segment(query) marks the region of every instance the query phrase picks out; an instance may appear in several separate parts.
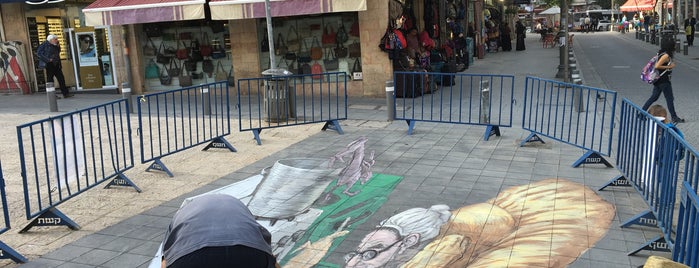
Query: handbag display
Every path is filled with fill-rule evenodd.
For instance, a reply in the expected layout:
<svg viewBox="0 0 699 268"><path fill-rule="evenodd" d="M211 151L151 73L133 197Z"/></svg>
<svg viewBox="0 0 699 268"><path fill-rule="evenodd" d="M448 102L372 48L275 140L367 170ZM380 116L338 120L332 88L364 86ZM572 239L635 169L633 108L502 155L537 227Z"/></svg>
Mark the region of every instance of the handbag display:
<svg viewBox="0 0 699 268"><path fill-rule="evenodd" d="M230 67L227 78L228 84L228 86L233 87L235 87L235 79L232 73L233 69L233 66Z"/></svg>
<svg viewBox="0 0 699 268"><path fill-rule="evenodd" d="M197 70L197 62L189 59L188 59L184 61L182 65L183 66L182 68L189 72L193 72Z"/></svg>
<svg viewBox="0 0 699 268"><path fill-rule="evenodd" d="M353 80L361 80L363 79L363 75L361 66L361 62L359 58L357 58L354 63L353 65L352 72L352 76Z"/></svg>
<svg viewBox="0 0 699 268"><path fill-rule="evenodd" d="M280 56L284 55L288 52L288 48L281 33L278 33L277 39L275 41L275 55Z"/></svg>
<svg viewBox="0 0 699 268"><path fill-rule="evenodd" d="M349 34L353 36L358 37L360 36L359 24L358 20L355 20L353 24L352 24L350 29Z"/></svg>
<svg viewBox="0 0 699 268"><path fill-rule="evenodd" d="M182 44L184 47L185 48L180 48L179 43L178 41L177 45L177 49L175 53L176 58L180 60L184 60L188 58L189 56L189 49L183 41Z"/></svg>
<svg viewBox="0 0 699 268"><path fill-rule="evenodd" d="M217 64L215 74L215 81L227 81L228 75L225 71L225 70L221 62L217 60Z"/></svg>
<svg viewBox="0 0 699 268"><path fill-rule="evenodd" d="M172 77L178 76L180 73L180 67L177 62L176 60L171 60L171 61L167 69L169 75Z"/></svg>
<svg viewBox="0 0 699 268"><path fill-rule="evenodd" d="M310 56L312 60L319 60L323 58L323 50L320 44L320 43L316 37L313 37L311 49L310 47Z"/></svg>
<svg viewBox="0 0 699 268"><path fill-rule="evenodd" d="M299 38L299 35L294 25L290 26L287 32L286 40L287 48L288 46L288 51L295 52L299 50L301 45Z"/></svg>
<svg viewBox="0 0 699 268"><path fill-rule="evenodd" d="M323 75L322 76L323 71L323 67L316 61L311 67L311 73L313 74L312 78L318 80L318 79L322 79Z"/></svg>
<svg viewBox="0 0 699 268"><path fill-rule="evenodd" d="M361 57L361 44L357 41L355 40L353 43L348 46L348 53L350 58L356 58Z"/></svg>
<svg viewBox="0 0 699 268"><path fill-rule="evenodd" d="M164 45L161 41L161 44L159 48L158 49L156 57L156 62L164 65L169 64L172 58L172 56L169 56L165 54L164 49L165 51Z"/></svg>
<svg viewBox="0 0 699 268"><path fill-rule="evenodd" d="M327 71L336 70L339 68L339 61L335 56L333 50L334 49L328 48L327 47L325 55L325 59L323 61L325 68Z"/></svg>
<svg viewBox="0 0 699 268"><path fill-rule="evenodd" d="M202 35L202 40L199 46L199 48L200 52L203 57L208 57L212 55L213 49L210 43L208 33L204 32Z"/></svg>
<svg viewBox="0 0 699 268"><path fill-rule="evenodd" d="M200 50L199 43L198 39L195 39L190 42L190 46L189 47L190 51L189 60L197 62L202 61L203 61L203 57Z"/></svg>
<svg viewBox="0 0 699 268"><path fill-rule="evenodd" d="M224 47L220 42L218 39L215 39L212 44L213 51L211 57L213 59L218 59L225 58L226 56L226 51Z"/></svg>
<svg viewBox="0 0 699 268"><path fill-rule="evenodd" d="M335 55L337 58L343 58L347 57L348 53L348 49L341 43L337 43L337 45L334 49Z"/></svg>
<svg viewBox="0 0 699 268"><path fill-rule="evenodd" d="M150 59L148 64L146 65L145 70L145 78L148 79L158 78L160 75L160 71L158 66L153 59Z"/></svg>
<svg viewBox="0 0 699 268"><path fill-rule="evenodd" d="M209 59L205 59L202 64L202 68L203 72L207 74L209 78L211 78L215 69L215 67L213 63L213 60Z"/></svg>
<svg viewBox="0 0 699 268"><path fill-rule="evenodd" d="M181 72L178 78L179 82L179 85L182 87L192 86L193 85L192 80L192 78L184 68L182 68Z"/></svg>
<svg viewBox="0 0 699 268"><path fill-rule="evenodd" d="M340 23L340 26L337 31L336 36L336 42L341 44L346 42L348 39L348 35L346 31L343 23Z"/></svg>
<svg viewBox="0 0 699 268"><path fill-rule="evenodd" d="M325 28L324 28L321 40L323 48L324 47L332 47L335 45L336 39L336 34L332 26L326 24Z"/></svg>
<svg viewBox="0 0 699 268"><path fill-rule="evenodd" d="M146 43L143 47L143 55L147 57L152 57L156 56L158 48L154 45L153 41L149 38L148 37Z"/></svg>
<svg viewBox="0 0 699 268"><path fill-rule="evenodd" d="M301 63L297 62L298 66L298 71L296 72L300 75L307 74L311 74L311 68L310 64L306 63Z"/></svg>
<svg viewBox="0 0 699 268"><path fill-rule="evenodd" d="M310 52L306 44L305 40L301 40L301 45L300 50L297 54L297 61L300 63L307 63L311 62L312 58L311 60Z"/></svg>

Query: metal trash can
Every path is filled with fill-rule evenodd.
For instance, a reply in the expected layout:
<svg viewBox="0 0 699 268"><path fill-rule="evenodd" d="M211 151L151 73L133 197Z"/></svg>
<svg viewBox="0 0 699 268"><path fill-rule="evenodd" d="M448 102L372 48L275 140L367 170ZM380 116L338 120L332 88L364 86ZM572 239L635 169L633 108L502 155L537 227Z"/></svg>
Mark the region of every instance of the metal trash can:
<svg viewBox="0 0 699 268"><path fill-rule="evenodd" d="M262 72L263 77L265 77L264 84L263 101L266 120L270 122L276 122L287 121L290 115L290 112L293 108L294 114L290 117L295 117L295 105L291 106L290 99L295 99L295 92L289 92L291 91L296 91L290 89L288 76L293 74L291 72L285 69L273 69L269 69Z"/></svg>

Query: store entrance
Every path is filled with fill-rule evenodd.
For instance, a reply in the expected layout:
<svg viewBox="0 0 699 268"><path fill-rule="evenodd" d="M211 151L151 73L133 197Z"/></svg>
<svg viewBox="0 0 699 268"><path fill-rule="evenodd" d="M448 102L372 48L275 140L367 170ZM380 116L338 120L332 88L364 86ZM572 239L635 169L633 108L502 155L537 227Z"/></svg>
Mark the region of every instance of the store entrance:
<svg viewBox="0 0 699 268"><path fill-rule="evenodd" d="M113 60L111 50L110 28L106 27L80 27L69 30L71 52L75 55L73 62L73 66L75 77L75 81L77 81L77 90L82 91L105 89L113 89L117 87L115 81Z"/></svg>

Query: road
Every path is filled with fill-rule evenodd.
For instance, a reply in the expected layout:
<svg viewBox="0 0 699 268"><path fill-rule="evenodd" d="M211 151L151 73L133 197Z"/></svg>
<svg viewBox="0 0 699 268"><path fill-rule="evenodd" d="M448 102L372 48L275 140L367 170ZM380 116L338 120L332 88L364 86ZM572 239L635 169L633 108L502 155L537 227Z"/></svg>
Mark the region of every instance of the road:
<svg viewBox="0 0 699 268"><path fill-rule="evenodd" d="M573 48L583 77L585 85L618 91L619 104L623 98L627 98L640 107L651 94L652 86L640 80L641 69L658 50L658 46L635 39L635 32L621 34L617 32L599 32L595 33L575 33L575 43ZM699 148L699 98L697 91L699 80L699 49L693 46L687 56L677 52L675 57L676 67L673 72L672 80L676 112L683 118L688 122L678 125L685 135L685 139L695 148ZM656 103L667 106L665 100L662 95Z"/></svg>

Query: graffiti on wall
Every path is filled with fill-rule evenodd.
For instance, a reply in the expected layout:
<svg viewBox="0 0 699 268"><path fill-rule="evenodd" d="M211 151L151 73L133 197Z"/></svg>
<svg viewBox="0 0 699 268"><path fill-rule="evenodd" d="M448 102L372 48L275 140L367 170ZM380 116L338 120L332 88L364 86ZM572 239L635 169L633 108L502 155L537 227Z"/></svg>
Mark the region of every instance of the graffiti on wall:
<svg viewBox="0 0 699 268"><path fill-rule="evenodd" d="M0 91L20 91L24 93L30 93L30 88L26 76L26 63L21 54L22 48L22 43L18 42L0 42Z"/></svg>

